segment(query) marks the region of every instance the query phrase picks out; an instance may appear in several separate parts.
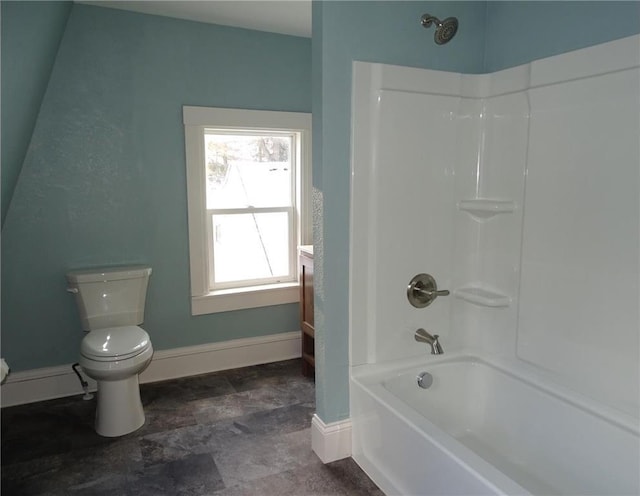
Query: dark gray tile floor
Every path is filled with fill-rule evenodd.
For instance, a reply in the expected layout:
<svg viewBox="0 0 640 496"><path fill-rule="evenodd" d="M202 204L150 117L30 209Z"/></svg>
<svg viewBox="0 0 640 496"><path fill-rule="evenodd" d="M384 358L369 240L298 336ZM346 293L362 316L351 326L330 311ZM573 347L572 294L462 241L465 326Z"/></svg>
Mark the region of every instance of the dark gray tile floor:
<svg viewBox="0 0 640 496"><path fill-rule="evenodd" d="M204 495L227 496L254 495L384 495L350 458L324 465L311 450L310 422L315 409L314 383L300 374L301 364L298 359L163 382L143 385L141 390L147 421L138 431L119 438L102 438L92 429L96 400L84 401L79 396L2 409L1 468L2 496L21 495L100 495L121 496Z"/></svg>

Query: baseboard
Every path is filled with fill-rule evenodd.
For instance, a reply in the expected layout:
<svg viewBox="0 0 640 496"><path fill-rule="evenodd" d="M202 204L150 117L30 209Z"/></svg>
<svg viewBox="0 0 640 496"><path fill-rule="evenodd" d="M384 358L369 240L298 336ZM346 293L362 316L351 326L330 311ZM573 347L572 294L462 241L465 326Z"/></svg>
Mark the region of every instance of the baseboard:
<svg viewBox="0 0 640 496"><path fill-rule="evenodd" d="M149 366L140 376L140 383L147 383L278 361L301 357L301 343L300 332L288 332L265 336L232 340L223 342L156 351ZM71 367L72 364L23 371L9 374L5 383L0 386L1 400L2 407L11 406L80 394L83 392L78 379ZM90 391L96 391L96 382L88 378Z"/></svg>
<svg viewBox="0 0 640 496"><path fill-rule="evenodd" d="M325 464L351 456L351 445L352 425L350 419L340 421L327 424L324 423L317 414L313 415L311 430L312 436L312 449Z"/></svg>

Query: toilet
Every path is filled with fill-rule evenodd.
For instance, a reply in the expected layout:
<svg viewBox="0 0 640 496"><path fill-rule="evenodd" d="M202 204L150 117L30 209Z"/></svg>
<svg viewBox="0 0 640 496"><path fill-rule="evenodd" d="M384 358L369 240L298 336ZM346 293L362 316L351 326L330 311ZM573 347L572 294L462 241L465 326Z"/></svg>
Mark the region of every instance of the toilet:
<svg viewBox="0 0 640 496"><path fill-rule="evenodd" d="M109 437L121 436L137 430L145 423L145 417L140 397L138 376L150 363L153 353L152 345L148 333L138 326L143 323L147 287L152 268L139 266L130 266L71 271L66 276L68 286L67 291L75 295L83 330L87 332L81 343L79 364L87 375L97 381L97 404L95 422L95 430L99 435Z"/></svg>

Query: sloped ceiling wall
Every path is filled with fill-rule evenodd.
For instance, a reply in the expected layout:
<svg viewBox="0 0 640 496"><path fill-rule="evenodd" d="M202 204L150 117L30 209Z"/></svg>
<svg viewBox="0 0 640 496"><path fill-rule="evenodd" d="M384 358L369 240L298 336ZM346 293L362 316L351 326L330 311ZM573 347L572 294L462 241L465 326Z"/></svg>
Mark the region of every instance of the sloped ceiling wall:
<svg viewBox="0 0 640 496"><path fill-rule="evenodd" d="M1 123L1 217L3 226L13 193L36 122L40 108L72 5L70 1L59 2L55 1L32 2L14 1L1 1L1 58L2 62L1 89L2 112Z"/></svg>

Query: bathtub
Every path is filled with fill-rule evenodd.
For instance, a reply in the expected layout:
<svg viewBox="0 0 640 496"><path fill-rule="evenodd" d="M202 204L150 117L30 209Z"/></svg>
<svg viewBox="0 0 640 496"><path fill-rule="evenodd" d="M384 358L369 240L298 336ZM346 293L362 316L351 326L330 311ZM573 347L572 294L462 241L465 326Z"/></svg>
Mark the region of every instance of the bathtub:
<svg viewBox="0 0 640 496"><path fill-rule="evenodd" d="M387 494L420 495L532 494L537 495L639 495L640 440L637 419L603 407L567 390L545 386L547 382L497 361L461 354L383 365L366 365L353 369L350 382L353 431L352 446L354 459ZM416 379L421 372L428 372L434 380L428 389L419 388Z"/></svg>

